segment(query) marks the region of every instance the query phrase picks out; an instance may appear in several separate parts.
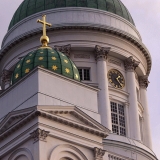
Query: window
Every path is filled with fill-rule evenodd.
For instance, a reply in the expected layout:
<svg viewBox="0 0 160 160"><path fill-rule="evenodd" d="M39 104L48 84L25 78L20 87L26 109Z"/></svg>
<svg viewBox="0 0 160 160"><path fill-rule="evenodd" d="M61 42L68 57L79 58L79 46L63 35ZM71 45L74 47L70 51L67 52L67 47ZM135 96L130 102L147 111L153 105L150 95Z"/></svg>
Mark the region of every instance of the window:
<svg viewBox="0 0 160 160"><path fill-rule="evenodd" d="M82 80L86 80L89 81L90 79L90 68L78 68L80 76L81 81Z"/></svg>
<svg viewBox="0 0 160 160"><path fill-rule="evenodd" d="M125 120L124 106L120 104L114 103L116 102L111 102L111 113L112 125L112 129L113 133L116 133L118 135L126 136Z"/></svg>

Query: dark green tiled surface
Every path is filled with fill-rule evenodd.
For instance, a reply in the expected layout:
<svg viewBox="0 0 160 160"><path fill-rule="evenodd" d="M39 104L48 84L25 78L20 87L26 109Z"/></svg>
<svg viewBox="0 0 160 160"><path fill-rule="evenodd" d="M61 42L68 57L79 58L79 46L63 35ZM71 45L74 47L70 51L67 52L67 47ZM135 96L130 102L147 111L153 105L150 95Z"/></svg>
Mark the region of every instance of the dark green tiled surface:
<svg viewBox="0 0 160 160"><path fill-rule="evenodd" d="M127 9L120 0L24 0L15 13L10 23L9 28L9 29L21 20L35 13L46 10L55 8L70 7L83 7L94 8L111 12L120 16L124 18L133 24L134 24L134 22L130 14Z"/></svg>
<svg viewBox="0 0 160 160"><path fill-rule="evenodd" d="M33 51L26 55L23 59L19 61L15 67L12 77L12 84L13 84L19 80L24 76L27 74L36 67L39 66L43 68L45 68L57 73L76 80L80 81L80 78L78 70L74 63L66 56L62 53L54 50L52 49L44 48L46 49L39 49L35 51Z"/></svg>

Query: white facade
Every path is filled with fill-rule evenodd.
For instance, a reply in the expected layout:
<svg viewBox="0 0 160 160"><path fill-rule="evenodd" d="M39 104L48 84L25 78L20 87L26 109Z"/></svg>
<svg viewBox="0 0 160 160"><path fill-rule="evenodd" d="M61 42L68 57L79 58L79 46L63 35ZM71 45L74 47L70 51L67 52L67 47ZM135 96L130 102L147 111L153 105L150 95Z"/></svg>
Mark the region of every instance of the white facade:
<svg viewBox="0 0 160 160"><path fill-rule="evenodd" d="M64 8L60 9L55 9L38 13L24 19L14 26L5 36L2 45L0 65L0 73L6 70L13 71L15 64L19 61L18 57L23 57L31 51L40 47L39 40L41 34L39 25L35 21L45 13L49 22L54 25L47 31L50 38L50 47L59 46L71 45L70 58L75 63L78 68L88 68L90 71L90 81L78 82L38 67L24 77L18 82L8 88L9 84L9 80L1 74L1 84L3 91L0 95L0 130L0 159L5 160L39 160L43 159L54 160L108 160L119 159L152 160L157 159L152 149L147 98L146 91L148 84L148 77L151 67L151 58L148 51L142 42L140 35L134 26L126 20L114 14L94 9L84 8ZM120 135L112 132L111 102L124 106L125 136ZM125 85L121 90L114 87L109 83L107 75L110 69L115 69L121 72L125 80ZM120 125L118 127L120 131Z"/></svg>

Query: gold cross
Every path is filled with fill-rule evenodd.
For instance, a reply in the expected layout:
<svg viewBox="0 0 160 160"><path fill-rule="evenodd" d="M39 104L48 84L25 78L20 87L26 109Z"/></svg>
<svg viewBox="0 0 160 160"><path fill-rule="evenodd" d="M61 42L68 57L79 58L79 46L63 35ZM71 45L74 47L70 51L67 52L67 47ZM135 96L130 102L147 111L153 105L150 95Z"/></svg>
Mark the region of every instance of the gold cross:
<svg viewBox="0 0 160 160"><path fill-rule="evenodd" d="M46 21L46 15L43 15L42 18L42 20L38 19L37 22L37 23L41 23L43 26L43 35L40 40L42 44L42 47L47 47L47 45L49 42L49 38L46 34L46 26L52 27L51 26L53 25L47 22Z"/></svg>

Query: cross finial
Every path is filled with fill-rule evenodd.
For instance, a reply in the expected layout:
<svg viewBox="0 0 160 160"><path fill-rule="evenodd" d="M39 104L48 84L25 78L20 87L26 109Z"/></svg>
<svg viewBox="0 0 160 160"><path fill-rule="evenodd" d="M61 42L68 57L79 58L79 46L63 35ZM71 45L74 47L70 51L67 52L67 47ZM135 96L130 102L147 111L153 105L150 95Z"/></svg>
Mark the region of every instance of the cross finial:
<svg viewBox="0 0 160 160"><path fill-rule="evenodd" d="M42 47L47 47L47 46L49 42L49 38L46 34L46 26L52 27L51 26L53 25L51 24L46 22L46 15L43 15L42 18L42 20L38 19L37 22L37 23L41 23L43 26L43 36L41 36L40 41L42 43Z"/></svg>

